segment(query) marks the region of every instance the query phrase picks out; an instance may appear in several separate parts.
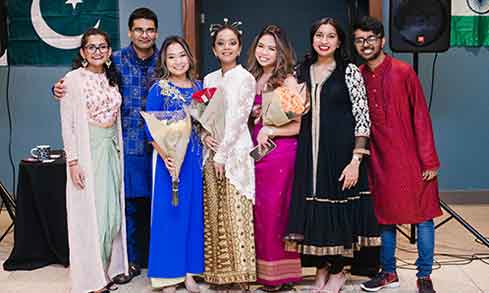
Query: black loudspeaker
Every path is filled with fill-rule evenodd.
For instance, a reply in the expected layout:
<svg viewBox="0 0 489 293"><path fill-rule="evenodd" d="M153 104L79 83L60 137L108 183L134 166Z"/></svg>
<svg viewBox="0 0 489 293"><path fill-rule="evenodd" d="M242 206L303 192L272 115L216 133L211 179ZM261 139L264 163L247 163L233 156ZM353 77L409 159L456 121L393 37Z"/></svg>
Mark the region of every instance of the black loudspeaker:
<svg viewBox="0 0 489 293"><path fill-rule="evenodd" d="M0 0L0 58L3 54L7 47L7 17L6 4L6 0Z"/></svg>
<svg viewBox="0 0 489 293"><path fill-rule="evenodd" d="M448 50L450 43L450 24L451 0L390 0L390 35L389 42L391 50L397 52L442 52Z"/></svg>

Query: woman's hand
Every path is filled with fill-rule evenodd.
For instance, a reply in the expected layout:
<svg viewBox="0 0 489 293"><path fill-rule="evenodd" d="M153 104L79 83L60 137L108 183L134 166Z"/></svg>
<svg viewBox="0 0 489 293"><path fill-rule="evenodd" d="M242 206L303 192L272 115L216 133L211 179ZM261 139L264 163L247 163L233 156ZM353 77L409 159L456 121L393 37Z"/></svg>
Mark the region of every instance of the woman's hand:
<svg viewBox="0 0 489 293"><path fill-rule="evenodd" d="M66 92L65 93L64 79L61 79L54 85L53 90L54 98L58 100L60 100L64 97Z"/></svg>
<svg viewBox="0 0 489 293"><path fill-rule="evenodd" d="M220 179L224 178L224 165L216 162L214 162L214 166L215 172L217 178Z"/></svg>
<svg viewBox="0 0 489 293"><path fill-rule="evenodd" d="M257 136L257 140L260 150L267 149L271 147L269 140L269 131L266 127L262 127L264 128L261 128Z"/></svg>
<svg viewBox="0 0 489 293"><path fill-rule="evenodd" d="M260 116L262 112L262 106L260 105L254 105L252 108L251 114L250 114L252 118L256 118L260 117Z"/></svg>
<svg viewBox="0 0 489 293"><path fill-rule="evenodd" d="M164 163L166 167L170 173L171 174L173 174L175 171L176 166L175 165L174 160L170 157L167 157L163 158Z"/></svg>
<svg viewBox="0 0 489 293"><path fill-rule="evenodd" d="M82 190L85 188L85 175L78 164L74 164L69 167L70 176L73 183L77 189Z"/></svg>
<svg viewBox="0 0 489 293"><path fill-rule="evenodd" d="M210 149L215 152L217 151L218 143L211 135L206 135L203 140L205 146L209 148Z"/></svg>
<svg viewBox="0 0 489 293"><path fill-rule="evenodd" d="M173 158L169 157L163 150L156 142L152 141L151 143L154 148L158 154L164 162L165 166L172 175L175 170L175 164Z"/></svg>
<svg viewBox="0 0 489 293"><path fill-rule="evenodd" d="M340 181L344 180L342 188L342 190L349 189L353 187L357 184L359 175L359 171L360 161L356 160L357 159L352 159L352 160L344 169L339 179L339 181Z"/></svg>

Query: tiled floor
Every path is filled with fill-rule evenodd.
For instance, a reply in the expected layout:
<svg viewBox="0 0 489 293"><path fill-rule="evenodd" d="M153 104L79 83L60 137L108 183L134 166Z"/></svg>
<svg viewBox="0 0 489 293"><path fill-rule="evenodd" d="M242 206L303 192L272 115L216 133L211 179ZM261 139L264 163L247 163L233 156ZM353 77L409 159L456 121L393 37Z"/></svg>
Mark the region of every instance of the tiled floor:
<svg viewBox="0 0 489 293"><path fill-rule="evenodd" d="M453 263L456 259L440 255L445 254L470 255L477 253L488 257L487 261L489 264L489 248L474 241L474 237L465 230L456 221L452 220L436 231L436 261L442 263L441 267L435 263L432 277L438 293L464 293L489 292L489 265L478 260L465 265L447 265L448 260ZM6 293L42 292L62 293L69 292L69 270L59 266L53 265L33 271L23 271L7 272L0 268L0 293ZM408 243L404 237L399 236L399 264L402 268L398 270L401 281L401 287L396 289L386 289L381 292L392 293L416 292L415 273L411 266L404 267L403 262L413 263L416 257L415 246ZM478 204L480 205L453 205L452 207L483 234L489 236L489 205ZM150 288L149 283L144 273L128 285L119 287L118 293L143 293L157 292ZM0 245L0 264L8 257L13 244L12 232ZM366 279L362 278L349 276L348 281L342 292L361 292L358 284ZM307 292L312 284L312 276L315 271L305 270L306 279L296 287L298 291ZM8 222L6 213L0 214L0 232L4 231ZM203 292L211 292L206 285L202 283L201 287ZM186 292L182 288L179 292Z"/></svg>

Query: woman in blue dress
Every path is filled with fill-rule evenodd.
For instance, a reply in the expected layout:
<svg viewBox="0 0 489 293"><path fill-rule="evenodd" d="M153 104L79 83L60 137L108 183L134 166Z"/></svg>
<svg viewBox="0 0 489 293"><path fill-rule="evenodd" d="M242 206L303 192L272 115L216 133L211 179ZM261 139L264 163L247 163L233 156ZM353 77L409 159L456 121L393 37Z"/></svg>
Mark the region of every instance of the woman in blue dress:
<svg viewBox="0 0 489 293"><path fill-rule="evenodd" d="M199 287L191 276L195 274L200 274L204 272L203 223L202 155L202 145L195 129L192 129L191 136L180 172L179 179L178 206L172 205L172 181L170 173L175 167L172 158L166 157L147 129L149 140L154 147L153 158L153 183L151 229L148 274L153 288L162 288L164 292L175 292L178 284L184 282L188 292L199 292ZM194 68L194 62L188 45L182 37L172 36L165 40L160 51L160 55L155 72L155 81L150 89L147 99L146 111L181 111L185 105L190 105L192 93L202 88L202 84L192 79L192 75Z"/></svg>

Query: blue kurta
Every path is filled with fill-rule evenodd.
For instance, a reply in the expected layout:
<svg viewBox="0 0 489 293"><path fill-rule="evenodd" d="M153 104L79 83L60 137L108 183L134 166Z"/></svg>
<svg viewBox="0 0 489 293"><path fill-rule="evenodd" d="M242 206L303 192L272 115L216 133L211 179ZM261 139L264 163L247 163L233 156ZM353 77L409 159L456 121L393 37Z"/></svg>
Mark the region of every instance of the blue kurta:
<svg viewBox="0 0 489 293"><path fill-rule="evenodd" d="M124 149L125 170L124 168L125 192L126 198L149 198L151 191L151 155L148 150L148 145L145 135L143 119L139 113L141 110L145 110L146 99L154 69L156 65L159 54L158 50L155 48L153 55L144 60L140 59L137 55L131 43L129 46L113 53L112 59L117 70L121 76L120 90L122 95L121 115Z"/></svg>
<svg viewBox="0 0 489 293"><path fill-rule="evenodd" d="M132 44L112 54L112 59L117 70L121 76L121 82L119 86L122 96L121 115L124 157L124 169L125 195L126 199L125 208L127 235L127 249L129 262L141 266L146 266L148 251L149 227L149 200L151 193L151 157L150 148L146 139L143 119L139 112L146 109L146 99L154 69L157 63L159 53L155 46L153 55L144 60L140 59Z"/></svg>
<svg viewBox="0 0 489 293"><path fill-rule="evenodd" d="M151 227L150 247L148 269L148 278L175 278L184 277L186 273L199 274L204 272L203 223L202 146L199 138L193 129L179 177L179 203L176 207L171 204L172 197L171 182L171 177L161 157L155 153L153 163L153 188ZM146 111L174 111L181 110L184 104L189 105L191 101L191 95L197 90L201 90L202 84L197 81L194 88L182 88L176 87L186 102L174 97L163 95L161 85L156 83L151 87L147 100ZM149 142L153 140L146 127Z"/></svg>

